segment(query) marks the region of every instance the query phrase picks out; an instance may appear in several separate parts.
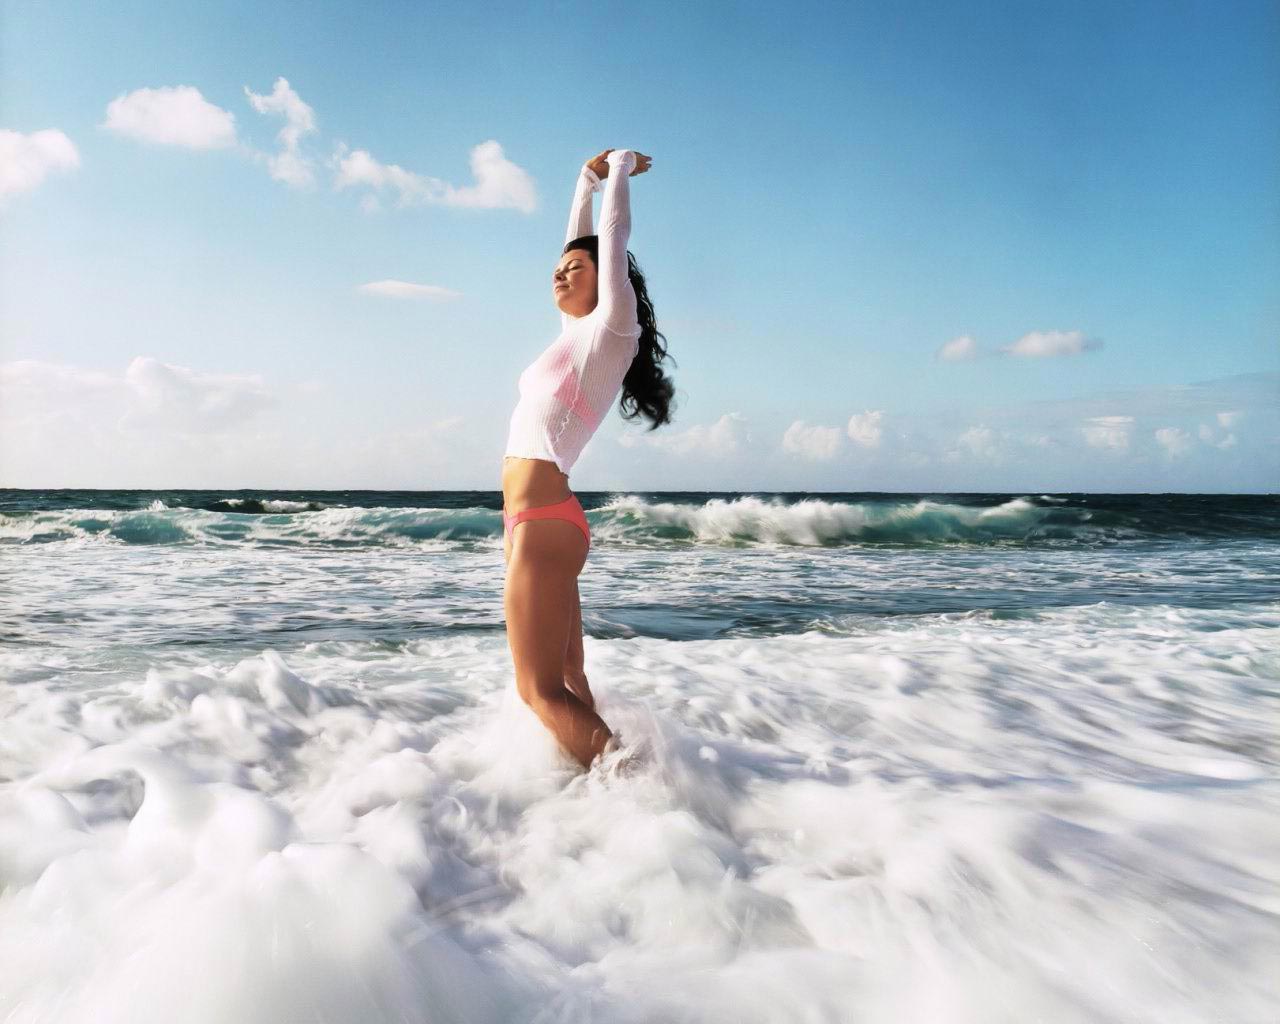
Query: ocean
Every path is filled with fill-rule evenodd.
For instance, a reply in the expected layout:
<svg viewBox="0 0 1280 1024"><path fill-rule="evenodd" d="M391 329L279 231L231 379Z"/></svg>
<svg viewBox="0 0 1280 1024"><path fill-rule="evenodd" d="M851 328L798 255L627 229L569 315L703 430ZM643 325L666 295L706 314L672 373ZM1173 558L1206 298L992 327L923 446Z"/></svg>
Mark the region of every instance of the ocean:
<svg viewBox="0 0 1280 1024"><path fill-rule="evenodd" d="M1280 1006L1280 498L1264 495L580 493L594 540L580 583L588 676L602 717L645 755L628 770L578 772L516 695L504 630L501 495L495 491L6 491L0 494L0 1012L6 1024L432 1022L817 1024L821 1022L1276 1022Z"/></svg>

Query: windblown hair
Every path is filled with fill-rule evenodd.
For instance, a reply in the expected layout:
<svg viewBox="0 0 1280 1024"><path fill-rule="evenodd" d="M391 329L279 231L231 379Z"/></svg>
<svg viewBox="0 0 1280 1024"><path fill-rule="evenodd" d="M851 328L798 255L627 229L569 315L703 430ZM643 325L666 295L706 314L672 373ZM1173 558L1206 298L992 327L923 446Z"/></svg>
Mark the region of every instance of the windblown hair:
<svg viewBox="0 0 1280 1024"><path fill-rule="evenodd" d="M637 299L638 318L641 329L638 352L624 377L619 404L624 419L635 419L642 415L652 420L650 431L671 421L671 405L674 394L674 382L662 372L662 360L675 358L668 355L665 336L657 330L653 308L647 292L645 279L632 253L628 251L628 275ZM592 234L574 239L565 245L562 254L574 249L586 250L599 270L598 235Z"/></svg>

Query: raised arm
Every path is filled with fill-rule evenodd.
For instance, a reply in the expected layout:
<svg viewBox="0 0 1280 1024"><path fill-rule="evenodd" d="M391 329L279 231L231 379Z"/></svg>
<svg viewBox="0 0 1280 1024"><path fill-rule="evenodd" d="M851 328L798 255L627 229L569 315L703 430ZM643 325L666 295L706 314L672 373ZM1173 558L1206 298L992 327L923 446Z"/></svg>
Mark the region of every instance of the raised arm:
<svg viewBox="0 0 1280 1024"><path fill-rule="evenodd" d="M593 233L592 216L592 199L593 193L600 190L602 186L599 178L591 168L584 163L578 177L571 209L565 241L566 245L575 239Z"/></svg>
<svg viewBox="0 0 1280 1024"><path fill-rule="evenodd" d="M602 204L599 231L598 305L595 312L612 331L626 335L633 335L639 332L636 295L629 279L627 249L631 226L629 195L629 178L636 165L636 153L629 149L613 149L606 158L609 166L608 183Z"/></svg>

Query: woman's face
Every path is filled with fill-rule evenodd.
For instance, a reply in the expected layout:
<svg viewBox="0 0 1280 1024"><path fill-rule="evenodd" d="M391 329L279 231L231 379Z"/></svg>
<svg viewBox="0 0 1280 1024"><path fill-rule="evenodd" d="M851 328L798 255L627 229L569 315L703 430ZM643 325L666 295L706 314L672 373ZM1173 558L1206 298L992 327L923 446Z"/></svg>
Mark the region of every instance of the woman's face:
<svg viewBox="0 0 1280 1024"><path fill-rule="evenodd" d="M553 273L553 295L558 308L568 315L579 318L587 315L595 308L598 299L597 288L597 270L589 253L582 249L574 249L563 254Z"/></svg>

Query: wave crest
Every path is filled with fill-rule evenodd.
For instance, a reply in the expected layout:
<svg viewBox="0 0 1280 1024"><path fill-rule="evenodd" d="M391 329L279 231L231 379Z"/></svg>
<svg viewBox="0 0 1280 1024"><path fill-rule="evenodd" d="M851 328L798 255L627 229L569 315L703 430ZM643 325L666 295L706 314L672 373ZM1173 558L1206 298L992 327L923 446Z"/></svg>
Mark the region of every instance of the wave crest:
<svg viewBox="0 0 1280 1024"><path fill-rule="evenodd" d="M650 501L625 495L605 506L612 515L597 532L607 539L640 539L648 535L668 539L720 543L764 543L809 546L884 544L905 545L960 543L1027 542L1041 540L1082 540L1095 531L1088 510L1066 509L1057 504L1041 505L1029 497L1018 497L987 508L928 499L843 502L812 498L791 501L746 496L729 500L716 498L698 505Z"/></svg>

